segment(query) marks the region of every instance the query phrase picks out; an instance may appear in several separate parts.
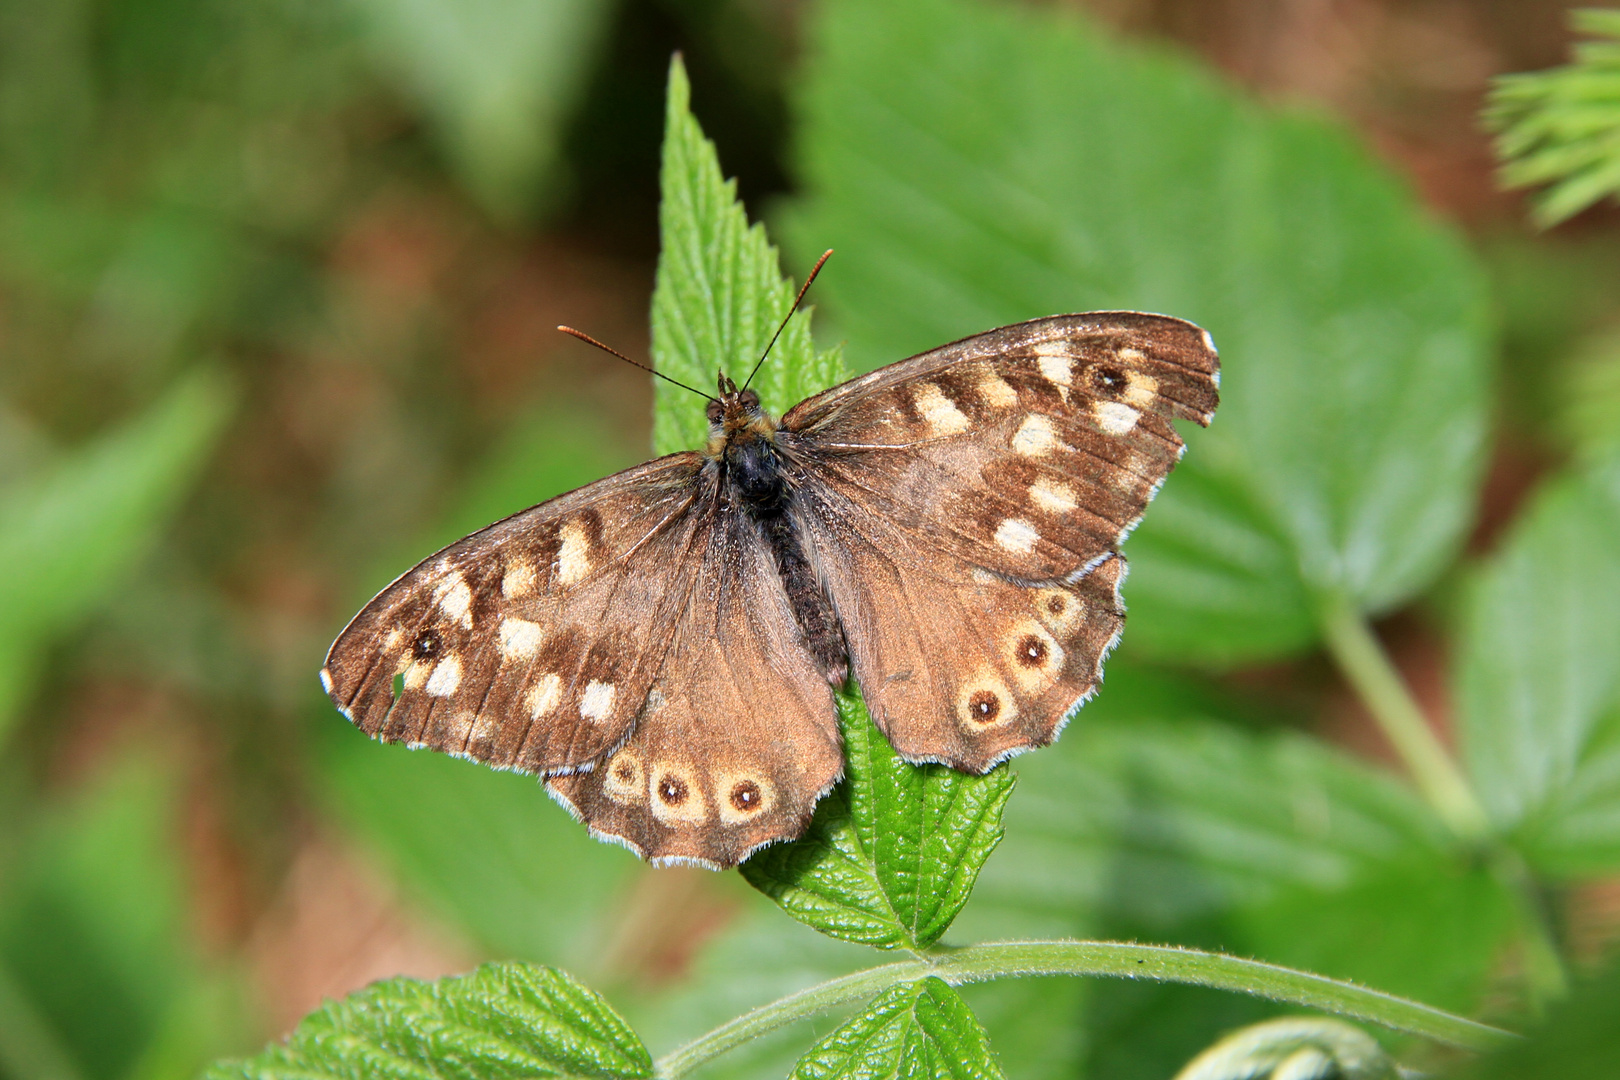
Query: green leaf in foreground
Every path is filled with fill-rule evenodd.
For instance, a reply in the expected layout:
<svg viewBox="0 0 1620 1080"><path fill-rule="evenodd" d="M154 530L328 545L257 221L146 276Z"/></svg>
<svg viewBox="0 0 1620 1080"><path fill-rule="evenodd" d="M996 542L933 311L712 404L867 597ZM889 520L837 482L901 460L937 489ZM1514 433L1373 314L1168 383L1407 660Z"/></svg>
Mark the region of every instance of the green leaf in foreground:
<svg viewBox="0 0 1620 1080"><path fill-rule="evenodd" d="M89 612L144 549L195 478L228 414L230 395L215 372L199 371L186 377L142 415L0 493L0 663L0 734L26 693L40 646Z"/></svg>
<svg viewBox="0 0 1620 1080"><path fill-rule="evenodd" d="M1476 787L1498 825L1518 832L1530 858L1547 868L1590 872L1620 867L1620 603L1620 460L1553 482L1539 495L1478 584L1465 621L1456 683L1465 758Z"/></svg>
<svg viewBox="0 0 1620 1080"><path fill-rule="evenodd" d="M846 751L846 780L824 799L805 838L764 850L742 866L744 877L798 919L832 936L885 948L925 948L938 939L965 904L982 865L1002 837L1001 817L1014 780L1005 764L978 778L938 765L913 766L901 759L871 722L861 701L851 694L838 698Z"/></svg>
<svg viewBox="0 0 1620 1080"><path fill-rule="evenodd" d="M717 370L743 383L793 302L796 289L780 272L778 253L759 224L750 225L733 181L724 180L715 149L690 112L690 86L678 56L670 69L661 179L660 229L661 246L652 307L652 352L657 370L696 389L713 392ZM752 384L768 410L778 413L845 377L838 351L818 352L810 336L810 312L800 311L788 323ZM654 447L659 454L701 446L708 435L703 410L691 394L660 380L655 383Z"/></svg>
<svg viewBox="0 0 1620 1080"><path fill-rule="evenodd" d="M1317 636L1313 596L1346 596L1362 611L1385 609L1414 594L1451 560L1469 524L1483 462L1489 354L1484 281L1458 236L1435 225L1404 186L1335 123L1257 107L1190 62L1104 37L1069 9L960 0L830 0L814 10L797 154L806 195L785 223L799 257L834 246L823 292L859 368L885 363L995 325L1061 312L1114 308L1167 312L1206 326L1223 352L1222 405L1211 429L1188 431L1189 452L1126 549L1131 561L1129 643L1178 659L1237 664L1308 646Z"/></svg>
<svg viewBox="0 0 1620 1080"><path fill-rule="evenodd" d="M1500 178L1507 187L1551 186L1535 198L1534 217L1543 228L1555 225L1606 197L1620 194L1620 12L1594 9L1572 12L1573 28L1600 39L1575 46L1573 63L1547 71L1502 76L1496 80L1483 120L1498 133L1495 150L1503 162Z"/></svg>
<svg viewBox="0 0 1620 1080"><path fill-rule="evenodd" d="M795 1067L790 1080L839 1080L843 1078L902 1077L918 1080L992 1080L1003 1075L990 1050L985 1033L957 992L938 978L932 978L896 985L871 1002L863 1011L816 1044Z"/></svg>
<svg viewBox="0 0 1620 1080"><path fill-rule="evenodd" d="M497 1080L522 1077L577 1077L629 1080L651 1076L651 1056L632 1030L600 997L559 970L522 964L487 964L468 975L428 982L404 978L382 981L308 1015L287 1039L249 1060L219 1063L208 1072L210 1080L296 1076L311 1080L322 1077L391 1077L415 1080Z"/></svg>

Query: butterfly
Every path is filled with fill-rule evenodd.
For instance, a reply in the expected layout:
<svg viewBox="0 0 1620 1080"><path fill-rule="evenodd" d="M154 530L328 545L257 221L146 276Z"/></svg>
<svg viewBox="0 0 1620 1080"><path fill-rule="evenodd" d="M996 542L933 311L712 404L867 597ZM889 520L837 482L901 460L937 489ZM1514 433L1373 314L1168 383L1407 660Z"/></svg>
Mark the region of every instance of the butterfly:
<svg viewBox="0 0 1620 1080"><path fill-rule="evenodd" d="M1123 542L1185 448L1171 420L1209 424L1218 403L1219 363L1210 335L1185 320L1127 311L1046 317L981 333L888 366L810 397L773 419L755 392L721 375L707 409L709 444L612 475L493 524L432 555L373 598L335 640L320 677L336 707L368 735L540 775L549 792L602 839L618 842L655 863L732 867L762 846L802 835L820 798L841 778L843 759L834 694L852 676L875 722L903 758L981 774L1013 754L1050 743L1095 688L1122 627Z"/></svg>

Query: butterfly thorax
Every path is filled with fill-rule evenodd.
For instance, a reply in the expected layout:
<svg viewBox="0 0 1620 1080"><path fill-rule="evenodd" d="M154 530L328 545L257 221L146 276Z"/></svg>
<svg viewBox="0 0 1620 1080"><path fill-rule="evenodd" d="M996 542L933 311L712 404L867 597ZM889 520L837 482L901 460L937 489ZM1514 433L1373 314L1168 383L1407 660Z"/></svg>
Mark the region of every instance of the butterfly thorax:
<svg viewBox="0 0 1620 1080"><path fill-rule="evenodd" d="M791 506L794 493L776 437L777 421L763 410L757 392L739 388L723 375L719 381L720 397L707 406L710 434L705 456L720 470L720 484L730 499L747 513L769 548L806 647L829 682L840 687L848 675L848 656L844 633L823 584L806 551Z"/></svg>
<svg viewBox="0 0 1620 1080"><path fill-rule="evenodd" d="M757 392L738 388L722 375L720 383L721 396L710 403L707 413L710 427L706 456L721 466L725 483L755 516L773 516L784 511L789 498L789 489L775 438L777 423L762 407Z"/></svg>

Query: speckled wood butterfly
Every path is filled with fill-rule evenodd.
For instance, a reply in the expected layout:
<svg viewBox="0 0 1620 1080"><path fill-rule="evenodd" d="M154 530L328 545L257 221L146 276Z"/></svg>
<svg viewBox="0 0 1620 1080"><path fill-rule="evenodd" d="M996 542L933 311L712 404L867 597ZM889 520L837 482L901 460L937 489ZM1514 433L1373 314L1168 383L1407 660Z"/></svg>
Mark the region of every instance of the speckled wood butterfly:
<svg viewBox="0 0 1620 1080"><path fill-rule="evenodd" d="M433 555L380 592L336 639L321 676L336 706L369 735L541 775L548 790L597 834L656 862L731 867L762 845L799 836L843 767L833 692L852 674L876 723L903 757L980 774L1012 754L1049 743L1095 688L1124 619L1119 589L1127 567L1118 549L1185 448L1170 420L1208 424L1217 405L1218 361L1209 334L1182 320L1148 314L1105 312L1043 318L982 333L883 368L804 400L776 421L754 393L722 376L708 410L710 438L704 451L673 454L611 476L496 523Z"/></svg>

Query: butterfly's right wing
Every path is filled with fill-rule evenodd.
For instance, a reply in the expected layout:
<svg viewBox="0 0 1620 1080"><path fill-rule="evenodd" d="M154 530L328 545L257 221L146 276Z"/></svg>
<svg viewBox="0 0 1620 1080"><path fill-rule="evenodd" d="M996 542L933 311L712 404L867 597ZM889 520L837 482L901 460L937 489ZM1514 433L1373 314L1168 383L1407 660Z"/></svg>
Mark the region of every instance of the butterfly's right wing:
<svg viewBox="0 0 1620 1080"><path fill-rule="evenodd" d="M784 416L778 440L798 467L795 511L847 637L853 669L875 720L902 755L978 772L1012 753L1050 742L1069 713L1094 690L1124 616L1117 589L1126 565L1117 550L1184 449L1172 419L1208 424L1217 403L1218 361L1207 334L1183 320L1126 311L1049 317L991 331L894 364L805 401Z"/></svg>
<svg viewBox="0 0 1620 1080"><path fill-rule="evenodd" d="M501 767L549 775L586 768L626 738L659 668L677 622L689 605L713 519L715 484L700 455L689 453L668 456L591 484L506 519L445 548L403 575L367 604L335 641L320 675L331 699L358 727L383 741L422 745Z"/></svg>

